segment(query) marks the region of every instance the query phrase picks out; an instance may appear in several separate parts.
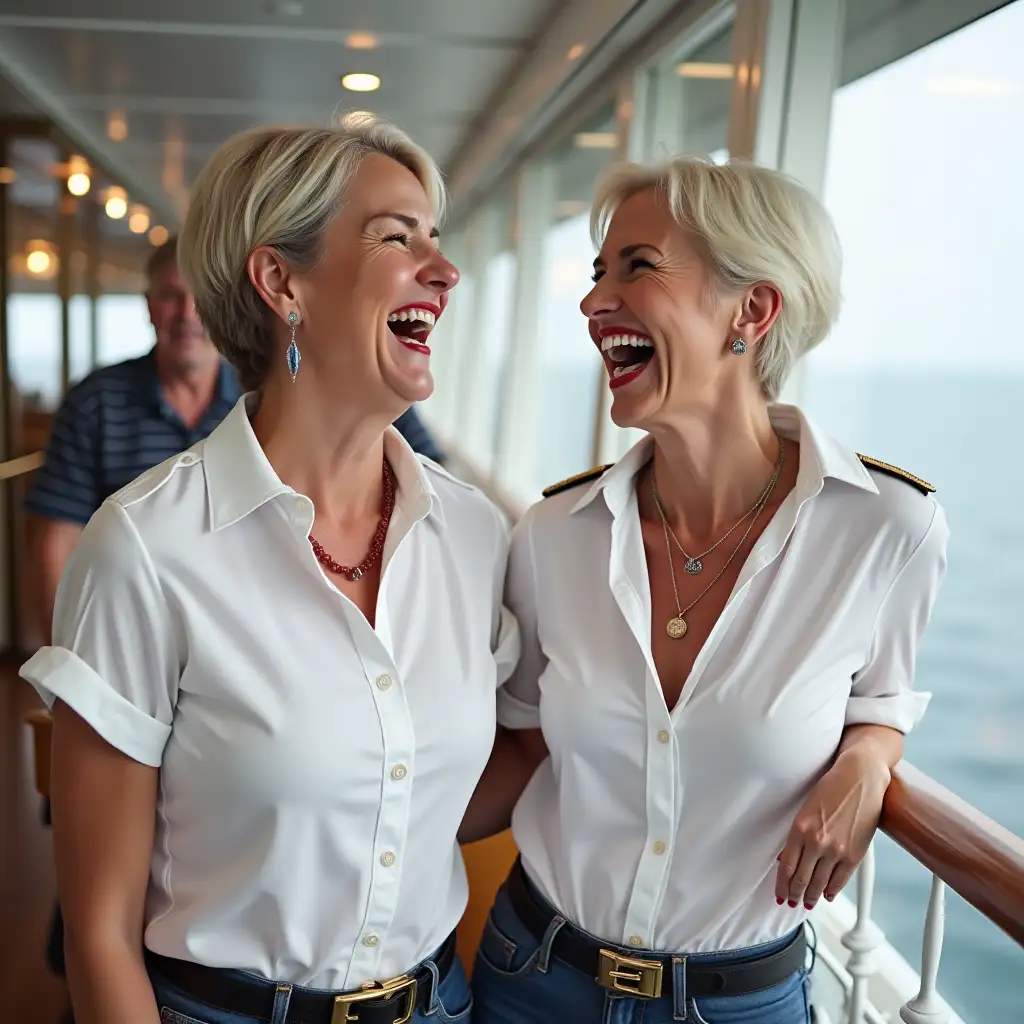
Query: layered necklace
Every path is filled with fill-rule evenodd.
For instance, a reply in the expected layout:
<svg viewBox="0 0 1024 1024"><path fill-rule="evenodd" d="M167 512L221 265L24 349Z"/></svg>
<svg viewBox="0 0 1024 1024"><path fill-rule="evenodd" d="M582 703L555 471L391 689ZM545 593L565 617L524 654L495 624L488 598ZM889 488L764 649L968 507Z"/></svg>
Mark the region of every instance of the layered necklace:
<svg viewBox="0 0 1024 1024"><path fill-rule="evenodd" d="M313 550L319 562L329 571L343 576L353 582L360 580L381 558L385 541L395 504L395 484L391 469L385 459L383 470L382 510L381 517L366 556L357 566L344 566L338 563L319 543L311 534L309 539Z"/></svg>
<svg viewBox="0 0 1024 1024"><path fill-rule="evenodd" d="M653 469L651 476L653 497L663 528L673 591L677 612L666 624L666 631L671 638L680 639L686 635L688 626L684 617L710 590L721 577L744 544L761 512L767 504L780 476L785 459L785 439L780 437L779 454L770 480L752 507L714 544L699 556L692 556L687 553L669 525L667 517L662 506ZM671 542L676 546L685 558L684 569L689 575L698 575L704 568L700 560L712 552L737 529L739 525L749 519L749 523L739 542L720 570L700 594L683 609L680 603Z"/></svg>

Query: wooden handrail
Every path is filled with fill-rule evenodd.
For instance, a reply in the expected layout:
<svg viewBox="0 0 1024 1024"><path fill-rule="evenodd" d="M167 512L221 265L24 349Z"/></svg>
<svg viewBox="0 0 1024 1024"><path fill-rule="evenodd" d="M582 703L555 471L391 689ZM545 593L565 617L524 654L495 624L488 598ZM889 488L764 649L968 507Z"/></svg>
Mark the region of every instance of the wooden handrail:
<svg viewBox="0 0 1024 1024"><path fill-rule="evenodd" d="M910 764L901 762L896 768L884 802L881 829L926 868L1024 947L1024 840L1002 826Z"/></svg>
<svg viewBox="0 0 1024 1024"><path fill-rule="evenodd" d="M0 463L0 481L23 475L36 470L44 463L44 451L37 451Z"/></svg>

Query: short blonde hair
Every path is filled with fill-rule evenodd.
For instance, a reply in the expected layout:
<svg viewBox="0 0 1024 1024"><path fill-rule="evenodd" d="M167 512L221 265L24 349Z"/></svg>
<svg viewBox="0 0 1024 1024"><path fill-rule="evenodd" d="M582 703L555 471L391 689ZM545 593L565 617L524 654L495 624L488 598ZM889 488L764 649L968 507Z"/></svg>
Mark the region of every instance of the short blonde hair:
<svg viewBox="0 0 1024 1024"><path fill-rule="evenodd" d="M757 346L756 364L763 391L770 400L777 398L795 362L826 337L840 310L841 253L836 231L822 204L801 184L780 172L737 160L719 165L706 158L685 156L653 166L624 163L609 168L598 185L590 226L596 245L601 245L617 207L635 193L654 188L664 195L673 219L696 234L710 255L713 282L725 291L740 290L762 280L773 283L782 294L782 311Z"/></svg>
<svg viewBox="0 0 1024 1024"><path fill-rule="evenodd" d="M256 248L270 245L296 270L309 271L321 256L325 229L342 206L346 191L364 156L376 153L388 156L409 169L422 184L440 220L444 211L446 191L434 160L397 127L368 115L356 118L349 116L333 127L264 126L246 130L227 140L206 164L195 184L179 241L180 269L195 297L197 311L216 347L238 372L241 384L248 391L262 386L274 356L274 339L267 307L248 278L245 261Z"/></svg>

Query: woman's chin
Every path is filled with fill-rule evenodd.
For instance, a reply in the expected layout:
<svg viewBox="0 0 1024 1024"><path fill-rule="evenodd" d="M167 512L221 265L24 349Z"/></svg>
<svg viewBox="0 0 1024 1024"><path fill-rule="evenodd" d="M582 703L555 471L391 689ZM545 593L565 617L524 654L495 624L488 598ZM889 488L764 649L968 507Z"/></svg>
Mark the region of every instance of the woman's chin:
<svg viewBox="0 0 1024 1024"><path fill-rule="evenodd" d="M384 374L387 384L406 402L420 402L430 397L434 389L434 382L430 366L430 351L427 346L403 341L389 332L387 347L389 357Z"/></svg>

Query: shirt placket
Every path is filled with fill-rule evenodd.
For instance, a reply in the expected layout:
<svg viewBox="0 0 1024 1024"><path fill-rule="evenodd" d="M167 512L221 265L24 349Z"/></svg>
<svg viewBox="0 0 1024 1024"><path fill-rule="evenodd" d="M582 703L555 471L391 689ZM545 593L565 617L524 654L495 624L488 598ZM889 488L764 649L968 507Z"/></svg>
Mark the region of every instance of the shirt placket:
<svg viewBox="0 0 1024 1024"><path fill-rule="evenodd" d="M346 609L380 723L383 751L381 766L381 797L374 834L370 870L370 882L363 919L349 967L349 976L378 977L382 953L397 907L410 821L412 780L415 767L415 733L403 683L393 655L392 634L386 598L388 569L386 565L381 580L376 613L376 630L371 629L365 618L353 606ZM396 515L398 531L389 561L393 559L406 532L413 524Z"/></svg>

